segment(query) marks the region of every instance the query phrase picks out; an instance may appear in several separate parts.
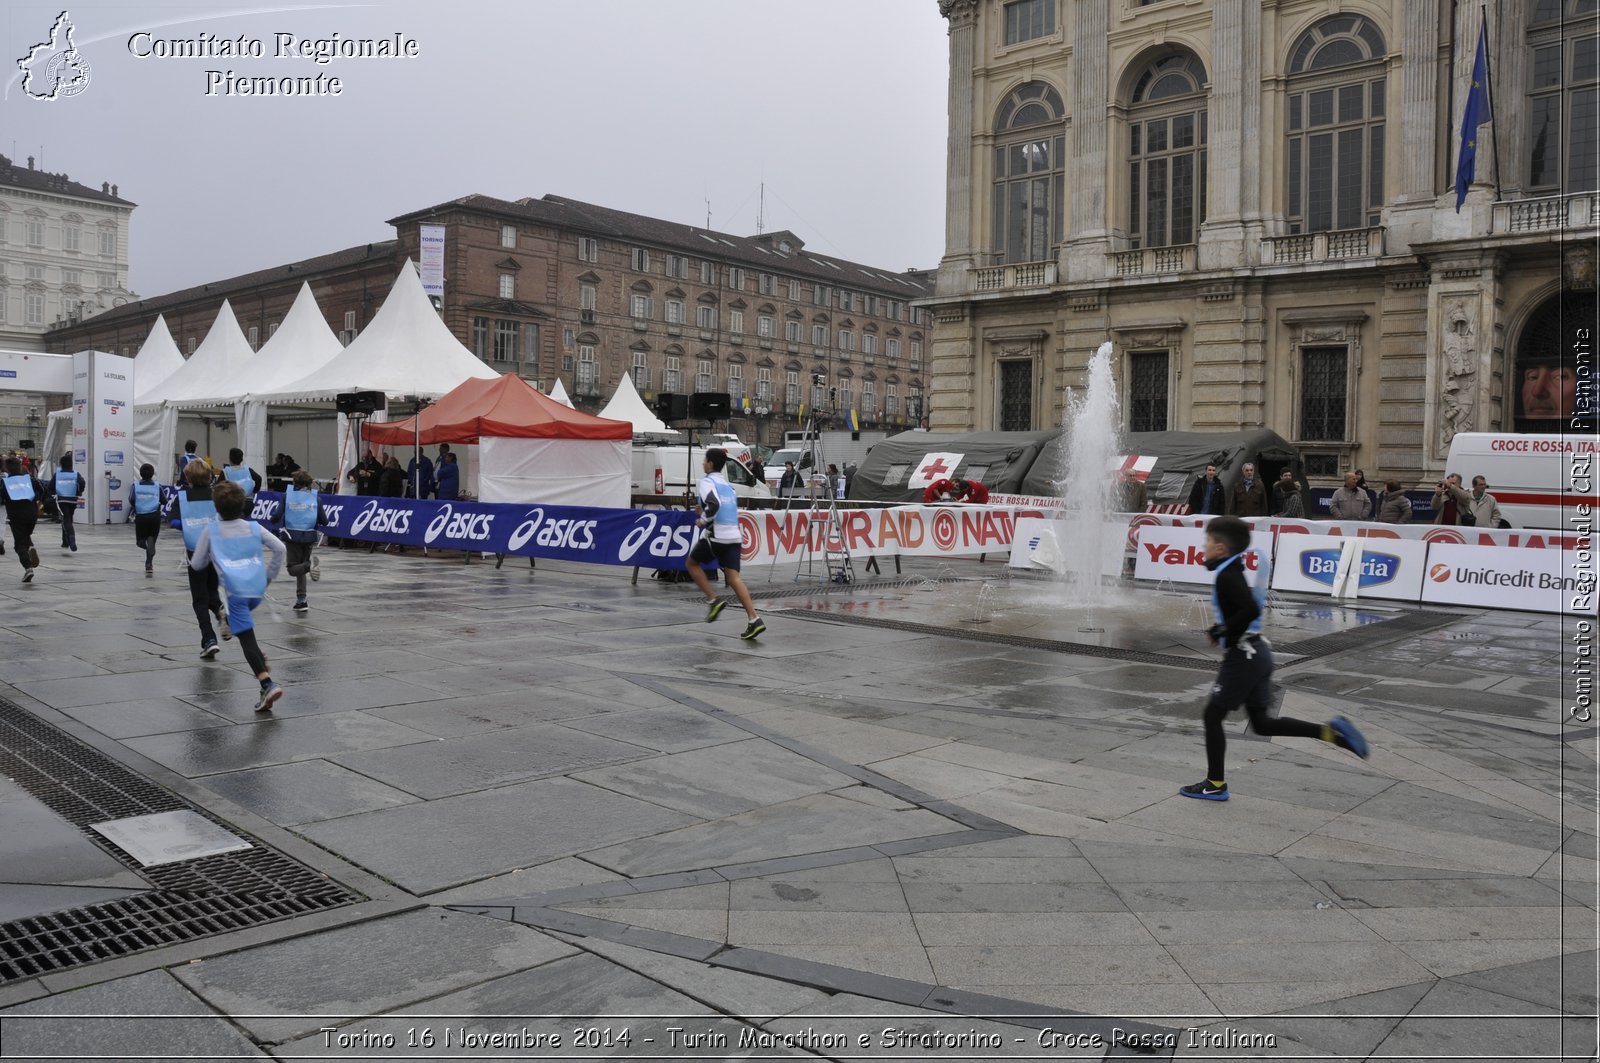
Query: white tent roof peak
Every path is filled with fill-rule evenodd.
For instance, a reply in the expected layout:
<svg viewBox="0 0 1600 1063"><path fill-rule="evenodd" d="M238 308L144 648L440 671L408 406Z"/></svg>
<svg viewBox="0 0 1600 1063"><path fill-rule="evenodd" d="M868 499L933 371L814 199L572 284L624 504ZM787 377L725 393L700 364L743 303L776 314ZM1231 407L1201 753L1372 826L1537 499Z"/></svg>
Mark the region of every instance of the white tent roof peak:
<svg viewBox="0 0 1600 1063"><path fill-rule="evenodd" d="M229 302L224 300L215 321L205 338L180 371L173 375L156 398L178 406L214 404L220 395L229 404L244 391L242 371L254 354L239 325Z"/></svg>
<svg viewBox="0 0 1600 1063"><path fill-rule="evenodd" d="M575 408L568 395L561 381L558 376L555 381L549 393L550 398L570 408Z"/></svg>
<svg viewBox="0 0 1600 1063"><path fill-rule="evenodd" d="M260 349L246 368L244 383L250 393L268 394L321 368L338 356L345 348L328 324L307 282L303 282L289 311L274 333Z"/></svg>
<svg viewBox="0 0 1600 1063"><path fill-rule="evenodd" d="M281 401L333 399L338 393L361 390L382 391L391 398L410 396L437 398L470 378L491 379L499 375L470 352L447 328L425 293L414 265L408 261L401 269L385 301L363 331L323 366L270 391L250 386L251 398Z"/></svg>
<svg viewBox="0 0 1600 1063"><path fill-rule="evenodd" d="M646 407L634 386L630 374L624 373L615 393L598 415L602 417L628 421L633 423L635 434L665 434L673 431Z"/></svg>
<svg viewBox="0 0 1600 1063"><path fill-rule="evenodd" d="M160 390L186 363L172 336L163 315L159 315L134 359L135 406L157 403L161 400Z"/></svg>

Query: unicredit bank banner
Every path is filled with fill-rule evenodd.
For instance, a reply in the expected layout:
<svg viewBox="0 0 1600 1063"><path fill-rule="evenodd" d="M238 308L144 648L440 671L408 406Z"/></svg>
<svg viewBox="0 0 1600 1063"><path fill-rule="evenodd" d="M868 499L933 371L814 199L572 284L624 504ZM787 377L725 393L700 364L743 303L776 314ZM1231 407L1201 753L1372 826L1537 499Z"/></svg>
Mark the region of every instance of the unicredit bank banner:
<svg viewBox="0 0 1600 1063"><path fill-rule="evenodd" d="M1347 586L1356 596L1416 602L1420 597L1429 546L1420 540L1354 538L1361 551L1353 563ZM1343 544L1351 539L1293 533L1278 535L1272 585L1275 589L1324 594L1335 594Z"/></svg>
<svg viewBox="0 0 1600 1063"><path fill-rule="evenodd" d="M1570 567L1570 558L1557 551L1434 543L1430 548L1422 591L1423 602L1479 606L1553 613L1596 615L1596 598L1591 569L1582 574Z"/></svg>
<svg viewBox="0 0 1600 1063"><path fill-rule="evenodd" d="M1215 582L1215 574L1205 567L1203 549L1205 534L1202 528L1144 526L1139 529L1135 578L1139 580L1166 581L1209 585ZM1260 567L1260 558L1272 556L1273 539L1270 534L1253 530L1251 538L1251 550L1244 559L1252 583Z"/></svg>

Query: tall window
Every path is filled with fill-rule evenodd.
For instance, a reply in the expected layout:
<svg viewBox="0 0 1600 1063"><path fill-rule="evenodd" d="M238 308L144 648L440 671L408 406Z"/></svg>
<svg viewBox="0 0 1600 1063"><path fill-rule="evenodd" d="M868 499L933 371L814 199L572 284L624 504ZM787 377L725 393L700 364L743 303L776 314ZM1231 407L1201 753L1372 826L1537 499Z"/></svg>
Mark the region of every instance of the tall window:
<svg viewBox="0 0 1600 1063"><path fill-rule="evenodd" d="M513 225L502 225L500 233L500 246L506 248L515 248L517 245L517 228Z"/></svg>
<svg viewBox="0 0 1600 1063"><path fill-rule="evenodd" d="M531 371L537 371L540 349L540 325L533 323L521 325L523 340L523 347L522 356L529 366Z"/></svg>
<svg viewBox="0 0 1600 1063"><path fill-rule="evenodd" d="M578 260L588 262L598 262L598 240L588 237L578 237Z"/></svg>
<svg viewBox="0 0 1600 1063"><path fill-rule="evenodd" d="M728 287L735 290L743 290L745 286L745 269L734 267L729 267L727 276L728 282Z"/></svg>
<svg viewBox="0 0 1600 1063"><path fill-rule="evenodd" d="M732 334L742 335L744 331L744 312L741 310L731 310L729 330Z"/></svg>
<svg viewBox="0 0 1600 1063"><path fill-rule="evenodd" d="M591 312L595 310L597 303L597 288L593 285L580 285L580 309Z"/></svg>
<svg viewBox="0 0 1600 1063"><path fill-rule="evenodd" d="M480 358L487 358L489 346L489 319L485 317L474 317L472 327L472 353Z"/></svg>
<svg viewBox="0 0 1600 1063"><path fill-rule="evenodd" d="M680 385L682 376L681 367L681 358L677 356L667 356L665 362L663 389L668 392L676 393L681 391Z"/></svg>
<svg viewBox="0 0 1600 1063"><path fill-rule="evenodd" d="M26 241L29 247L44 247L45 227L43 219L30 219L26 220Z"/></svg>
<svg viewBox="0 0 1600 1063"><path fill-rule="evenodd" d="M1596 0L1537 0L1528 35L1531 54L1529 187L1554 193L1600 189L1600 143L1596 143L1600 120L1600 36L1595 35Z"/></svg>
<svg viewBox="0 0 1600 1063"><path fill-rule="evenodd" d="M1386 48L1383 36L1370 20L1357 16L1342 15L1323 20L1301 37L1290 58L1287 104L1286 215L1291 233L1358 228L1377 225L1384 197L1386 86L1384 63Z"/></svg>
<svg viewBox="0 0 1600 1063"><path fill-rule="evenodd" d="M592 345L579 345L576 372L576 384L581 394L596 394L598 389L597 368L595 350Z"/></svg>
<svg viewBox="0 0 1600 1063"><path fill-rule="evenodd" d="M99 234L99 252L102 257L114 257L116 250L116 234L114 230L102 230ZM42 246L42 233L39 241Z"/></svg>
<svg viewBox="0 0 1600 1063"><path fill-rule="evenodd" d="M709 305L699 305L697 309L697 328L704 330L712 330L716 328L716 308Z"/></svg>
<svg viewBox="0 0 1600 1063"><path fill-rule="evenodd" d="M647 362L647 352L642 350L634 350L632 354L632 366L631 371L632 381L636 389L642 392L650 389L650 375Z"/></svg>
<svg viewBox="0 0 1600 1063"><path fill-rule="evenodd" d="M81 239L82 231L80 226L69 224L64 227L63 246L64 250L76 252L81 250Z"/></svg>
<svg viewBox="0 0 1600 1063"><path fill-rule="evenodd" d="M885 414L890 417L898 416L899 410L898 388L896 384L891 383L886 385L885 408Z"/></svg>
<svg viewBox="0 0 1600 1063"><path fill-rule="evenodd" d="M30 325L42 325L44 321L44 295L37 293L26 293L24 297L24 323ZM192 336L189 353L193 353L194 346Z"/></svg>
<svg viewBox="0 0 1600 1063"><path fill-rule="evenodd" d="M800 335L801 323L797 320L789 320L785 322L785 338L788 343L793 344L798 344L800 340Z"/></svg>
<svg viewBox="0 0 1600 1063"><path fill-rule="evenodd" d="M838 380L837 407L841 412L853 408L853 398L850 378L842 377Z"/></svg>
<svg viewBox="0 0 1600 1063"><path fill-rule="evenodd" d="M630 314L632 318L643 320L649 318L651 313L650 296L639 293L631 294L630 303Z"/></svg>
<svg viewBox="0 0 1600 1063"><path fill-rule="evenodd" d="M519 326L515 321L496 320L494 331L494 359L498 361L517 361Z"/></svg>
<svg viewBox="0 0 1600 1063"><path fill-rule="evenodd" d="M730 363L728 367L727 380L727 388L731 398L736 403L740 401L744 395L743 365L738 363Z"/></svg>
<svg viewBox="0 0 1600 1063"><path fill-rule="evenodd" d="M498 277L498 291L500 299L515 299L515 273L500 273Z"/></svg>
<svg viewBox="0 0 1600 1063"><path fill-rule="evenodd" d="M1200 60L1189 52L1176 52L1146 66L1134 86L1129 114L1128 233L1132 248L1181 245L1195 242L1197 230L1205 218L1207 121L1206 72Z"/></svg>
<svg viewBox="0 0 1600 1063"><path fill-rule="evenodd" d="M697 362L696 391L702 393L714 392L716 388L716 381L713 362L703 359Z"/></svg>
<svg viewBox="0 0 1600 1063"><path fill-rule="evenodd" d="M871 380L863 380L861 390L861 412L864 417L875 420L877 416L877 407L876 384Z"/></svg>
<svg viewBox="0 0 1600 1063"><path fill-rule="evenodd" d="M787 370L785 374L785 402L787 408L794 409L799 405L800 397L799 373L795 370Z"/></svg>
<svg viewBox="0 0 1600 1063"><path fill-rule="evenodd" d="M1017 87L1000 107L995 130L1000 143L995 149L992 201L995 249L1006 262L1044 261L1052 257L1052 247L1063 238L1064 136L1061 128L1066 114L1059 93L1047 84L1035 81Z"/></svg>
<svg viewBox="0 0 1600 1063"><path fill-rule="evenodd" d="M763 403L770 403L772 399L771 369L767 367L758 367L757 374L757 385L756 398Z"/></svg>
<svg viewBox="0 0 1600 1063"><path fill-rule="evenodd" d="M1033 371L1031 361L1009 360L999 362L1000 376L999 431L1025 431L1033 429Z"/></svg>
<svg viewBox="0 0 1600 1063"><path fill-rule="evenodd" d="M681 279L686 277L686 265L683 256L668 254L666 261L666 273L668 277Z"/></svg>
<svg viewBox="0 0 1600 1063"><path fill-rule="evenodd" d="M1129 432L1167 431L1168 391L1168 365L1169 355L1167 351L1134 352L1129 355Z"/></svg>
<svg viewBox="0 0 1600 1063"><path fill-rule="evenodd" d="M1347 348L1342 347L1310 347L1302 350L1302 368L1300 408L1300 438L1309 441L1344 441L1346 437Z"/></svg>
<svg viewBox="0 0 1600 1063"><path fill-rule="evenodd" d="M823 324L814 324L812 331L812 342L814 346L825 349L828 345L829 330L827 325Z"/></svg>
<svg viewBox="0 0 1600 1063"><path fill-rule="evenodd" d="M758 316L758 327L757 332L758 336L765 338L771 338L773 334L774 319L771 315L763 314Z"/></svg>
<svg viewBox="0 0 1600 1063"><path fill-rule="evenodd" d="M1016 0L1005 5L1005 43L1009 45L1050 35L1055 32L1055 0Z"/></svg>
<svg viewBox="0 0 1600 1063"><path fill-rule="evenodd" d="M649 254L647 250L640 248L632 248L630 252L630 263L632 270L640 272L648 272L649 268Z"/></svg>

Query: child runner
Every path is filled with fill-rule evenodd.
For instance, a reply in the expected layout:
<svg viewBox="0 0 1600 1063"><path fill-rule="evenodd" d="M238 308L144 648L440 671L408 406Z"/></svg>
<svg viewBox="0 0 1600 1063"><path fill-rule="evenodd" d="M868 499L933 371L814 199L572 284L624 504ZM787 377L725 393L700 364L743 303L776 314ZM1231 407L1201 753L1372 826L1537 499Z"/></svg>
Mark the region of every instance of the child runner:
<svg viewBox="0 0 1600 1063"><path fill-rule="evenodd" d="M3 498L8 521L11 525L16 553L24 569L22 583L31 582L39 562L38 552L32 543L32 535L38 518L38 502L43 492L42 485L31 475L24 471L20 460L14 456L6 459L4 466L5 474L0 480L0 498Z"/></svg>
<svg viewBox="0 0 1600 1063"><path fill-rule="evenodd" d="M727 603L725 598L716 596L702 565L715 560L726 574L726 578L747 614L749 624L739 637L751 641L766 630L740 574L741 538L737 514L737 498L733 488L722 471L727 461L726 450L712 447L706 451L703 467L706 474L696 489L702 505L702 515L696 524L706 532L696 543L686 561L686 567L691 577L709 600L707 623L716 620Z"/></svg>
<svg viewBox="0 0 1600 1063"><path fill-rule="evenodd" d="M137 545L145 551L145 571L147 578L153 577L153 563L161 522L161 486L154 481L155 468L151 463L143 463L140 469L140 480L134 484L131 494Z"/></svg>
<svg viewBox="0 0 1600 1063"><path fill-rule="evenodd" d="M265 534L257 522L244 519L247 501L242 489L235 483L221 483L212 491L218 522L204 529L189 565L196 570L214 566L226 596L229 625L260 685L260 695L255 707L258 712L268 711L282 695L282 688L273 681L254 633L252 612L262 601L268 584L280 571L286 552L282 543L274 536ZM263 560L263 547L271 554L270 563Z"/></svg>
<svg viewBox="0 0 1600 1063"><path fill-rule="evenodd" d="M319 533L317 529L327 523L311 474L303 468L293 473L291 486L286 490L284 498L284 515L282 535L287 542L287 572L296 577L296 598L293 609L302 614L308 611L306 592L307 575L314 581L320 578L314 551Z"/></svg>
<svg viewBox="0 0 1600 1063"><path fill-rule="evenodd" d="M170 504L173 515L172 525L182 531L187 557L192 561L203 532L218 520L213 498L211 470L203 461L189 462L184 471L185 485L177 492ZM220 600L218 579L215 569L209 566L200 571L186 564L191 600L202 639L200 655L204 660L214 658L219 651L216 633L212 625L212 616L216 618L224 640L231 639L232 635Z"/></svg>
<svg viewBox="0 0 1600 1063"><path fill-rule="evenodd" d="M262 484L262 477L250 467L244 464L244 454L240 448L235 447L229 450L229 463L224 466L222 472L225 479L238 485L247 498L252 498L260 491Z"/></svg>
<svg viewBox="0 0 1600 1063"><path fill-rule="evenodd" d="M83 497L86 487L83 476L73 470L73 459L70 453L61 456L54 481L58 510L61 518L62 540L62 550L77 551L74 519L79 500Z"/></svg>
<svg viewBox="0 0 1600 1063"><path fill-rule="evenodd" d="M1226 742L1222 723L1227 714L1243 704L1253 729L1260 735L1318 738L1366 758L1369 746L1355 726L1342 716L1322 725L1269 715L1273 660L1268 642L1261 634L1265 595L1271 569L1265 565L1253 592L1247 580L1243 558L1250 547L1250 527L1237 517L1221 516L1207 522L1204 549L1205 565L1216 573L1212 602L1216 622L1207 632L1212 644L1225 647L1225 654L1203 715L1208 778L1179 789L1184 797L1215 801L1229 800L1224 766Z"/></svg>

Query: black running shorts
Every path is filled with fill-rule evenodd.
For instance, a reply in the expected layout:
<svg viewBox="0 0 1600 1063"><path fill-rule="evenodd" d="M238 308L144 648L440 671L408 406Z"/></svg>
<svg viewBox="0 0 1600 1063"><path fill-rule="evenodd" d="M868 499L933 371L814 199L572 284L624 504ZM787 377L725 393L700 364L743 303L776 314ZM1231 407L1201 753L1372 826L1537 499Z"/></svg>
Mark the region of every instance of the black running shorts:
<svg viewBox="0 0 1600 1063"><path fill-rule="evenodd" d="M702 536L696 543L689 556L698 563L703 565L715 560L720 567L729 571L739 571L741 562L741 544L716 542Z"/></svg>

